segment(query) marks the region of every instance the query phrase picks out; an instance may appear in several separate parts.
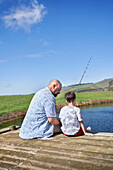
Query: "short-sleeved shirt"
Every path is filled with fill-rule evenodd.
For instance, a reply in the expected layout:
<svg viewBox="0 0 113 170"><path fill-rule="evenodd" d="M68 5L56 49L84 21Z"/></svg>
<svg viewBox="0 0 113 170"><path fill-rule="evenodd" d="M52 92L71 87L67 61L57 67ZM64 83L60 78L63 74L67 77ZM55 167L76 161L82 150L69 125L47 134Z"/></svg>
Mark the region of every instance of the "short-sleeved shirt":
<svg viewBox="0 0 113 170"><path fill-rule="evenodd" d="M54 127L55 126L50 123L49 124L48 117L56 117L56 100L52 93L47 86L46 88L39 90L34 96L30 104L27 112L21 127L20 129L19 136L24 139L40 138L49 137L53 135Z"/></svg>
<svg viewBox="0 0 113 170"><path fill-rule="evenodd" d="M79 121L82 121L82 117L80 111L81 110L77 107L75 106L71 107L73 106L64 106L60 111L59 117L61 121L62 125L61 129L64 134L69 135L73 135L77 133L79 131L80 127Z"/></svg>

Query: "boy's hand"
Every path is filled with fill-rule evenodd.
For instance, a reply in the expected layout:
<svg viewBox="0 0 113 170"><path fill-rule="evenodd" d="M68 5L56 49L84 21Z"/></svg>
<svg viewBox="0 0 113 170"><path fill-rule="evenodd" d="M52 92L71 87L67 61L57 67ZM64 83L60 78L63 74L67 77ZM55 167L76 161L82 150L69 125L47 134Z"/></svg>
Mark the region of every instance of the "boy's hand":
<svg viewBox="0 0 113 170"><path fill-rule="evenodd" d="M86 132L85 131L85 135L90 136L94 136L94 134Z"/></svg>

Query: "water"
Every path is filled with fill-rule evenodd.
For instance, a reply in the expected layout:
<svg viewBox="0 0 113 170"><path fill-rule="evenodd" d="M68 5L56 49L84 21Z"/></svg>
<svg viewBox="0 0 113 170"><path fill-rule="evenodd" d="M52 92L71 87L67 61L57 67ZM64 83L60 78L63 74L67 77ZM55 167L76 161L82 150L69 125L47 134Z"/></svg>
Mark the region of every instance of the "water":
<svg viewBox="0 0 113 170"><path fill-rule="evenodd" d="M86 127L91 126L92 132L112 132L113 134L113 106L105 106L101 107L97 107L89 108L81 109L81 112L85 126Z"/></svg>
<svg viewBox="0 0 113 170"><path fill-rule="evenodd" d="M19 118L21 119L17 119L3 123L0 123L0 129L8 127L12 125L19 125L20 126L23 120L23 118Z"/></svg>

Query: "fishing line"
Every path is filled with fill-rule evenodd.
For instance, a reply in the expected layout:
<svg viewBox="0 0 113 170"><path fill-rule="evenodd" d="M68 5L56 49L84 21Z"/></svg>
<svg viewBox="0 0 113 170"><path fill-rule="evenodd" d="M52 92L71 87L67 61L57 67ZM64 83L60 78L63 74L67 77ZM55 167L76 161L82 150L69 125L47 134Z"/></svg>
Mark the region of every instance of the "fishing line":
<svg viewBox="0 0 113 170"><path fill-rule="evenodd" d="M92 55L89 60L83 73L79 83L75 93L76 94L81 83L84 76L86 72L86 70L87 70L92 58Z"/></svg>

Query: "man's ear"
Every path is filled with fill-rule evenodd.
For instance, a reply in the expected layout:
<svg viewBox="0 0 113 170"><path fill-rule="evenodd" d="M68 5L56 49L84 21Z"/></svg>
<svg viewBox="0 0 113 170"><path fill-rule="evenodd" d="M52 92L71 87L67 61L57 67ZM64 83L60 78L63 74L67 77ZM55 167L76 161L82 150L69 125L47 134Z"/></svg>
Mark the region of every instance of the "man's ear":
<svg viewBox="0 0 113 170"><path fill-rule="evenodd" d="M53 88L56 89L56 84L53 84Z"/></svg>

